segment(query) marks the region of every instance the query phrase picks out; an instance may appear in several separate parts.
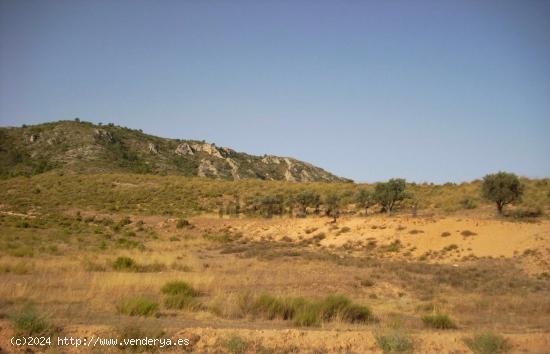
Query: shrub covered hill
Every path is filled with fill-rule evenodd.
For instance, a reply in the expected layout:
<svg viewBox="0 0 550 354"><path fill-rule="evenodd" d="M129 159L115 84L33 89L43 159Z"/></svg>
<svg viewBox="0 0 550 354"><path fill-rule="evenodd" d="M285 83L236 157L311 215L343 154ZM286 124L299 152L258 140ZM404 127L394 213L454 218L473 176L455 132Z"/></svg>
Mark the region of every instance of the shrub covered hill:
<svg viewBox="0 0 550 354"><path fill-rule="evenodd" d="M150 174L162 174L211 177L228 180L252 179L308 182L339 182L348 181L313 165L291 158L266 155L258 156L237 152L232 149L201 141L163 138L145 134L141 131L113 125L95 125L91 123L76 120L53 122L30 126L0 128L0 177L37 174L54 169L60 169L78 172L128 172Z"/></svg>

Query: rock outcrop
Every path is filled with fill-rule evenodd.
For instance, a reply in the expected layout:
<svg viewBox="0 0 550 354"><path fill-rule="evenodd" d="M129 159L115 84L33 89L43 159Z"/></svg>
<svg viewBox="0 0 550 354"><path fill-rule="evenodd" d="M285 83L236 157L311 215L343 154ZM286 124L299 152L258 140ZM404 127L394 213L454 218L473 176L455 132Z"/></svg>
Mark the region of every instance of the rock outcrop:
<svg viewBox="0 0 550 354"><path fill-rule="evenodd" d="M257 156L239 152L227 147L219 147L214 144L203 141L166 139L147 135L141 131L112 125L96 125L87 122L69 121L62 121L18 128L0 128L0 153L7 156L0 156L0 172L7 176L19 173L35 173L37 164L47 169L68 169L80 172L132 172L197 176L232 180L249 179L280 180L296 182L312 182L316 181L339 182L347 181L313 165L292 158L269 155ZM21 156L17 160L11 156Z"/></svg>
<svg viewBox="0 0 550 354"><path fill-rule="evenodd" d="M155 144L150 142L148 145L148 148L149 152L150 152L154 154L158 154L158 150Z"/></svg>

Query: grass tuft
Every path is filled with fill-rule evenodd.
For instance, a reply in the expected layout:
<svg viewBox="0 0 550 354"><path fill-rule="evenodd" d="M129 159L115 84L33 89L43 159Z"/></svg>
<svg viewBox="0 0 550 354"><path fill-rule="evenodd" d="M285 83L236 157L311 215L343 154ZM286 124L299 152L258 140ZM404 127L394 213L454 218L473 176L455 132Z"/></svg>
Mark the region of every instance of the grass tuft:
<svg viewBox="0 0 550 354"><path fill-rule="evenodd" d="M436 329L456 329L457 327L454 321L450 319L449 315L441 314L437 314L433 315L426 315L422 317L423 324L428 327Z"/></svg>
<svg viewBox="0 0 550 354"><path fill-rule="evenodd" d="M292 320L295 325L300 326L318 326L322 321L331 322L329 321L339 320L350 323L362 323L376 320L369 308L365 306L354 304L347 298L341 295L332 295L320 300L307 300L301 297L293 298L278 298L267 294L263 294L254 301L251 311L258 316L271 320L275 319Z"/></svg>
<svg viewBox="0 0 550 354"><path fill-rule="evenodd" d="M56 331L55 327L43 316L37 313L33 307L27 306L20 311L13 314L10 319L14 330L17 336L46 336L54 334Z"/></svg>
<svg viewBox="0 0 550 354"><path fill-rule="evenodd" d="M118 304L117 309L119 313L131 316L149 316L153 315L157 312L158 308L158 303L148 298L144 297L134 297L132 298L124 299Z"/></svg>
<svg viewBox="0 0 550 354"><path fill-rule="evenodd" d="M379 334L375 336L377 345L382 349L384 353L389 354L394 354L400 353L402 354L411 352L413 348L413 344L410 338L405 334L397 330L392 331L384 334Z"/></svg>
<svg viewBox="0 0 550 354"><path fill-rule="evenodd" d="M183 281L173 281L167 283L163 286L161 290L163 294L170 295L183 295L191 297L195 297L200 295L200 292L195 289L187 283Z"/></svg>
<svg viewBox="0 0 550 354"><path fill-rule="evenodd" d="M246 353L250 345L250 343L249 343L239 336L235 334L227 338L223 345L227 352L231 354L242 354Z"/></svg>
<svg viewBox="0 0 550 354"><path fill-rule="evenodd" d="M136 269L137 268L137 264L132 258L128 257L119 257L113 262L112 266L114 270L121 271L132 271Z"/></svg>
<svg viewBox="0 0 550 354"><path fill-rule="evenodd" d="M505 339L501 335L490 332L483 332L467 338L464 338L464 342L469 349L475 354L494 354L503 353L508 350L508 345Z"/></svg>

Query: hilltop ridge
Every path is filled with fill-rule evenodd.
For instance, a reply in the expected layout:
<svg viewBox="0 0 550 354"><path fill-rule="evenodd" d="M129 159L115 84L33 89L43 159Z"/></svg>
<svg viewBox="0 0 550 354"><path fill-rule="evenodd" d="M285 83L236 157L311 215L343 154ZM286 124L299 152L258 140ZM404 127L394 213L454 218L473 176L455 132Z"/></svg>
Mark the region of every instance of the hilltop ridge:
<svg viewBox="0 0 550 354"><path fill-rule="evenodd" d="M304 182L344 182L350 180L339 177L311 164L289 157L282 157L270 155L258 156L236 151L227 147L219 147L214 144L203 141L164 138L146 134L141 131L111 124L105 125L74 120L52 122L36 125L17 127L0 127L0 175L5 176L30 175L54 169L60 169L81 172L127 172L151 174L164 174L208 177L229 180L253 179Z"/></svg>

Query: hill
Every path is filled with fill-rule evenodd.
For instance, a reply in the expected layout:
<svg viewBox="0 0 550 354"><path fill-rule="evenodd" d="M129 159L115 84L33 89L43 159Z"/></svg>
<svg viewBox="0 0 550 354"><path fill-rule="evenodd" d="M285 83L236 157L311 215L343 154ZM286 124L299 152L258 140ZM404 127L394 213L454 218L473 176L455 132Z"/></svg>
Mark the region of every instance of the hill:
<svg viewBox="0 0 550 354"><path fill-rule="evenodd" d="M311 164L291 158L267 155L257 156L239 152L227 147L219 147L214 144L203 141L173 139L163 138L146 134L141 131L113 125L97 125L76 120L54 122L31 126L0 128L0 175L4 177L38 174L53 169L60 169L78 172L106 173L111 172L124 172L209 177L228 180L254 179L305 182L341 182L348 181Z"/></svg>

